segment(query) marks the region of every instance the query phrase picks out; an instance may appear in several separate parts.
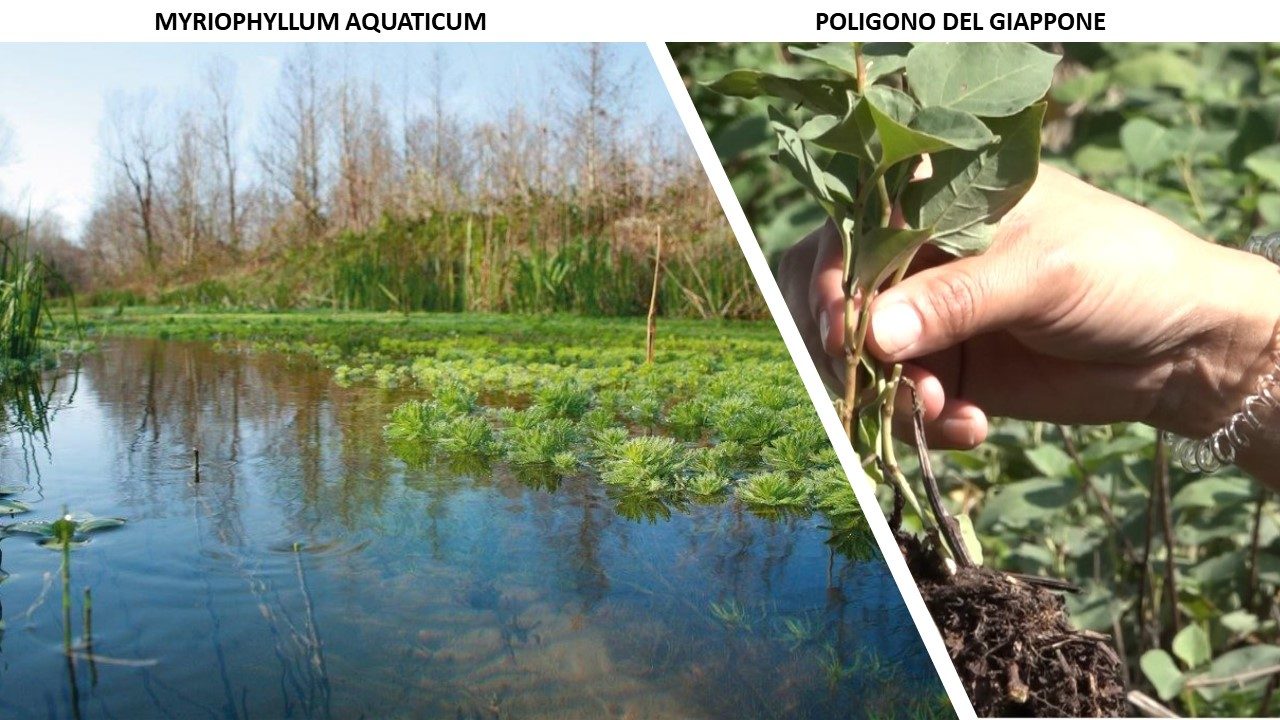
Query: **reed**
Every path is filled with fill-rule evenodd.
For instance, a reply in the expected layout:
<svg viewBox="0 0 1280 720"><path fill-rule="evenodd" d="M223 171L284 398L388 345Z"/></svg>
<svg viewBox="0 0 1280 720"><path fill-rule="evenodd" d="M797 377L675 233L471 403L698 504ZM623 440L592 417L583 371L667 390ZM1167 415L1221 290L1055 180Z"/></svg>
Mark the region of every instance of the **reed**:
<svg viewBox="0 0 1280 720"><path fill-rule="evenodd" d="M27 361L35 359L39 355L42 318L46 316L46 287L47 271L39 260L28 252L24 237L12 238L0 238L0 357L6 360Z"/></svg>

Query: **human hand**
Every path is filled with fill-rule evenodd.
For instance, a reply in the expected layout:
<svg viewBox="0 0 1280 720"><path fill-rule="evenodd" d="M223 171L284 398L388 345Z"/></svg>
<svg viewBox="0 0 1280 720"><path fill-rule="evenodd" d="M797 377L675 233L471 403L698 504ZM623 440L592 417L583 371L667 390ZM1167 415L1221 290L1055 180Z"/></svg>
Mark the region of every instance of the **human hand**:
<svg viewBox="0 0 1280 720"><path fill-rule="evenodd" d="M936 447L968 448L987 436L989 415L1069 423L1143 422L1190 437L1207 436L1237 410L1259 376L1268 370L1280 309L1280 272L1266 259L1200 240L1161 216L1045 165L1032 189L1000 223L992 247L982 255L957 260L926 247L903 282L882 292L872 301L869 349L879 361L904 363L904 376L914 381L923 401L927 440ZM824 380L832 389L843 386L844 334L840 240L829 223L789 250L779 266L779 284ZM897 420L908 418L905 393L899 392Z"/></svg>

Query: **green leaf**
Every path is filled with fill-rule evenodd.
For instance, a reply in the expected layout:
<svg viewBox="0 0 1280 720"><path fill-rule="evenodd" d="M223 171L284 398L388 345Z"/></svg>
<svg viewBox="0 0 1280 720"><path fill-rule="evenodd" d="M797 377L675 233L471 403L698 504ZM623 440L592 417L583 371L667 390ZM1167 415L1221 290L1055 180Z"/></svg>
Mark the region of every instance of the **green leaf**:
<svg viewBox="0 0 1280 720"><path fill-rule="evenodd" d="M1172 657L1162 649L1154 649L1148 651L1141 656L1139 664L1143 672L1155 688L1160 699L1167 701L1176 696L1180 693L1185 683L1185 677L1176 665Z"/></svg>
<svg viewBox="0 0 1280 720"><path fill-rule="evenodd" d="M875 227L863 235L860 245L855 249L856 255L854 265L857 286L865 290L879 287L898 266L909 258L911 254L929 240L929 230L900 229Z"/></svg>
<svg viewBox="0 0 1280 720"><path fill-rule="evenodd" d="M1197 67L1185 58L1166 50L1154 50L1122 61L1116 64L1112 70L1112 77L1116 84L1128 88L1170 87L1185 90L1192 88L1198 83L1199 71Z"/></svg>
<svg viewBox="0 0 1280 720"><path fill-rule="evenodd" d="M961 514L956 517L961 537L970 558L976 565L981 566L984 562L984 555L982 546L978 538L972 521L967 514Z"/></svg>
<svg viewBox="0 0 1280 720"><path fill-rule="evenodd" d="M1255 174L1273 186L1280 189L1280 144L1275 144L1254 152L1244 159L1244 165Z"/></svg>
<svg viewBox="0 0 1280 720"><path fill-rule="evenodd" d="M1019 113L1043 97L1049 89L1058 57L1025 43L928 43L915 46L908 55L906 67L914 93L924 107L943 106L985 117L1005 117Z"/></svg>
<svg viewBox="0 0 1280 720"><path fill-rule="evenodd" d="M868 43L863 46L864 67L866 82L870 84L883 77L905 68L907 55L912 47L909 43ZM857 77L856 57L852 43L826 43L811 49L790 47L789 51L794 55L815 60L852 77Z"/></svg>
<svg viewBox="0 0 1280 720"><path fill-rule="evenodd" d="M1012 527L1024 527L1031 523L1043 520L1059 512L1080 495L1076 481L1065 478L1034 478L995 486L991 491L979 517L979 527L988 528L1000 524Z"/></svg>
<svg viewBox="0 0 1280 720"><path fill-rule="evenodd" d="M1027 459L1043 476L1054 478L1069 478L1074 476L1075 464L1071 458L1063 449L1056 445L1047 443L1023 451Z"/></svg>
<svg viewBox="0 0 1280 720"><path fill-rule="evenodd" d="M1223 627L1232 633L1238 636L1246 635L1254 632L1259 628L1260 622L1257 616L1245 610L1238 610L1222 615L1219 621Z"/></svg>
<svg viewBox="0 0 1280 720"><path fill-rule="evenodd" d="M843 115L839 117L828 114L818 115L807 122L796 132L799 138L825 148L854 156L869 163L875 163L870 146L874 125L861 109L864 103L860 100Z"/></svg>
<svg viewBox="0 0 1280 720"><path fill-rule="evenodd" d="M1192 482L1179 490L1172 500L1171 505L1172 510L1184 510L1190 508L1221 508L1240 504L1254 500L1257 495L1257 485L1246 478L1226 477L1210 477Z"/></svg>
<svg viewBox="0 0 1280 720"><path fill-rule="evenodd" d="M905 106L898 96L909 101L909 97L891 89L878 86L868 89L865 95L869 112L878 134L880 153L877 163L880 168L886 168L909 158L952 149L978 150L995 142L995 136L978 118L969 113L942 107L930 107L915 114L913 104ZM908 107L911 113L904 112Z"/></svg>
<svg viewBox="0 0 1280 720"><path fill-rule="evenodd" d="M27 490L27 487L22 485L0 485L0 496L5 496L23 493Z"/></svg>
<svg viewBox="0 0 1280 720"><path fill-rule="evenodd" d="M1127 121L1120 131L1120 142L1128 161L1138 173L1144 174L1160 167L1174 158L1177 153L1171 139L1169 130L1148 118L1140 117Z"/></svg>
<svg viewBox="0 0 1280 720"><path fill-rule="evenodd" d="M778 140L777 161L789 170L799 183L806 188L814 199L822 205L829 215L835 215L835 202L827 187L822 169L808 152L796 131L786 124L785 118L775 108L769 108L771 123Z"/></svg>
<svg viewBox="0 0 1280 720"><path fill-rule="evenodd" d="M738 69L705 86L711 90L724 95L752 99L763 96L772 96L798 104L815 111L842 114L848 110L847 93L855 88L852 80L842 81L813 78L800 79L781 76L754 70Z"/></svg>
<svg viewBox="0 0 1280 720"><path fill-rule="evenodd" d="M1257 209L1260 215L1268 227L1280 227L1280 194L1276 193L1264 193L1259 196Z"/></svg>
<svg viewBox="0 0 1280 720"><path fill-rule="evenodd" d="M1089 103L1103 94L1111 83L1110 75L1104 71L1097 71L1085 70L1080 73L1055 85L1051 91L1052 98L1062 104Z"/></svg>
<svg viewBox="0 0 1280 720"><path fill-rule="evenodd" d="M1079 148L1071 159L1080 172L1089 177L1107 177L1129 172L1129 163L1125 152L1120 148L1100 143L1089 143Z"/></svg>
<svg viewBox="0 0 1280 720"><path fill-rule="evenodd" d="M125 524L126 519L117 517L103 517L83 516L78 522L78 531L85 533L94 532L100 530L114 528Z"/></svg>
<svg viewBox="0 0 1280 720"><path fill-rule="evenodd" d="M1174 655L1182 661L1188 669L1195 669L1209 662L1212 658L1212 650L1207 633L1198 625L1189 625L1181 630L1174 638L1172 642L1172 648Z"/></svg>
<svg viewBox="0 0 1280 720"><path fill-rule="evenodd" d="M23 521L12 524L6 527L6 532L14 534L51 535L53 531L51 522L39 521Z"/></svg>
<svg viewBox="0 0 1280 720"><path fill-rule="evenodd" d="M750 99L757 97L762 93L759 82L764 73L755 70L739 69L730 72L717 80L706 84L707 88L719 94Z"/></svg>
<svg viewBox="0 0 1280 720"><path fill-rule="evenodd" d="M1272 645L1252 645L1227 652L1214 659L1202 677L1221 679L1236 676L1243 672L1280 664L1280 646ZM1228 691L1238 692L1242 689L1252 693L1260 693L1268 680L1263 677L1244 684L1243 688L1235 684L1226 684L1197 688L1197 692L1210 701L1215 700Z"/></svg>
<svg viewBox="0 0 1280 720"><path fill-rule="evenodd" d="M979 253L990 244L998 220L1021 199L1033 184L1039 167L1040 132L1045 106L1042 102L1014 116L990 120L987 125L1001 140L980 151L954 151L941 153L932 159L933 171L931 178L911 184L903 194L902 205L906 218L913 227L933 229L933 243L952 253L961 255Z"/></svg>
<svg viewBox="0 0 1280 720"><path fill-rule="evenodd" d="M31 507L20 501L9 499L0 499L0 515L14 515L29 512Z"/></svg>

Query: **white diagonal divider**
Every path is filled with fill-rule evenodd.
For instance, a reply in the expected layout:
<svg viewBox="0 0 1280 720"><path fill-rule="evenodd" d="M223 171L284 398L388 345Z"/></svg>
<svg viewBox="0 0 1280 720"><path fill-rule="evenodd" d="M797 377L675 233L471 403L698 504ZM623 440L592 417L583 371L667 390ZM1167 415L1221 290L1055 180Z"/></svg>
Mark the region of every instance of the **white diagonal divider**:
<svg viewBox="0 0 1280 720"><path fill-rule="evenodd" d="M650 41L648 45L651 54L740 246L846 474L851 475L859 461L843 431L843 427L743 210L665 43ZM853 488L872 532L953 706L960 718L976 718L975 713L943 642L879 506L872 487L857 483Z"/></svg>

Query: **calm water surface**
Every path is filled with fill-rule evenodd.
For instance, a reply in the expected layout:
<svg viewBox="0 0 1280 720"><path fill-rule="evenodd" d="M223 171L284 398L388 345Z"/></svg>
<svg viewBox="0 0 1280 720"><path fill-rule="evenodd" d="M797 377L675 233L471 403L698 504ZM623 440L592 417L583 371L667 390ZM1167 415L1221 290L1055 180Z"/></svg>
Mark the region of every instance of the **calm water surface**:
<svg viewBox="0 0 1280 720"><path fill-rule="evenodd" d="M13 429L19 418L10 399L0 453L0 484L26 484L27 519L54 519L62 509L128 518L124 528L102 532L71 554L72 632L79 653L69 662L64 651L60 554L17 534L1 541L0 717L207 718L315 717L586 718L856 717L893 715L942 692L884 563L832 557L818 518L760 519L732 502L671 510L623 508L590 478L566 480L553 490L514 476L505 468L410 468L389 454L380 434L385 412L405 395L334 387L325 371L281 356L216 352L207 345L115 340L42 381L51 416L45 435ZM92 588L91 655L84 645L83 589ZM201 483L194 482L192 451L201 453Z"/></svg>

